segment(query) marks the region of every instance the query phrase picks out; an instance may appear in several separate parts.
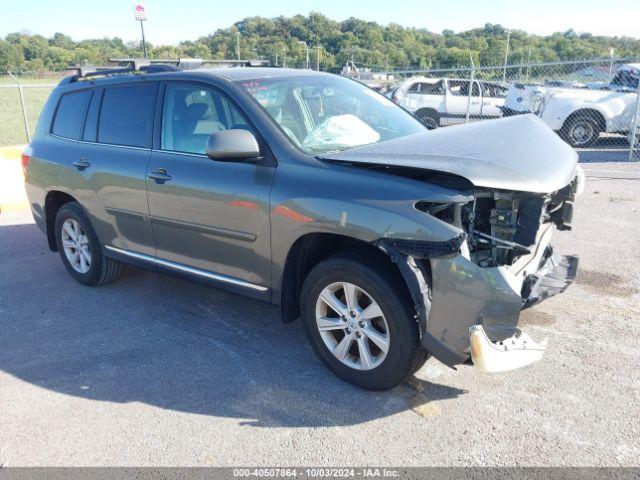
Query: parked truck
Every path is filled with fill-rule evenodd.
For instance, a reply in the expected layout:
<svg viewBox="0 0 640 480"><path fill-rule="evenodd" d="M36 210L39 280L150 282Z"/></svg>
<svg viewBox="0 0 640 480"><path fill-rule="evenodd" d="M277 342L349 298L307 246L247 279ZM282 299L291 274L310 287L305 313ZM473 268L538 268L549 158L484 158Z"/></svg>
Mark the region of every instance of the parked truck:
<svg viewBox="0 0 640 480"><path fill-rule="evenodd" d="M593 145L604 132L627 134L630 130L635 109L640 71L640 64L626 64L621 66L610 83L590 86L558 87L548 85L515 83L510 85L505 103L501 108L505 116L526 113L535 113L573 147L588 147Z"/></svg>

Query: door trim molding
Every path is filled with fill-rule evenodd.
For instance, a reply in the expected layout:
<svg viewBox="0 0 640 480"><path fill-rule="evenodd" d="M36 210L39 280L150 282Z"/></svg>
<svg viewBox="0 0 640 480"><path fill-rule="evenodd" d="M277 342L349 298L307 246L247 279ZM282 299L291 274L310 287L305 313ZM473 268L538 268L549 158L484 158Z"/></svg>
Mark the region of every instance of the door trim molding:
<svg viewBox="0 0 640 480"><path fill-rule="evenodd" d="M150 215L149 218L152 224L154 223L169 226L201 232L207 234L249 242L255 242L257 238L255 234L239 231L204 225L181 221Z"/></svg>
<svg viewBox="0 0 640 480"><path fill-rule="evenodd" d="M116 253L160 266L208 279L230 284L237 286L254 290L260 292L265 292L269 289L263 286L244 281L233 277L204 270L178 263L136 252L107 245L105 245L105 249L109 250Z"/></svg>

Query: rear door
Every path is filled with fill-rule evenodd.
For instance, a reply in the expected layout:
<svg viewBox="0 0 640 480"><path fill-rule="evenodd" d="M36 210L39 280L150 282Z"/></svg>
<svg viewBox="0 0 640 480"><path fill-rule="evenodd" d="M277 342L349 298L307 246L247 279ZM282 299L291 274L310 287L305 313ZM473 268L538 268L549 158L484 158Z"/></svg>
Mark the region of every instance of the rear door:
<svg viewBox="0 0 640 480"><path fill-rule="evenodd" d="M469 80L448 80L448 91L446 99L446 113L441 116L441 124L446 125L456 124L465 122L467 113L467 107L469 111L470 120L479 119L481 114L481 94L479 82L474 81L473 86ZM469 88L472 87L471 98L469 101Z"/></svg>
<svg viewBox="0 0 640 480"><path fill-rule="evenodd" d="M230 129L245 129L256 132L232 101L219 90L209 85L177 81L167 83L162 94L163 110L158 116L158 136L148 169L147 186L151 221L156 241L158 260L168 268L184 271L216 281L247 288L246 293L264 294L270 284L270 246L269 195L275 168L248 163L213 161L205 155L205 146L209 135L213 132Z"/></svg>
<svg viewBox="0 0 640 480"><path fill-rule="evenodd" d="M483 118L496 118L502 116L501 107L504 105L508 89L498 84L486 82L481 82L482 98L482 108L481 113Z"/></svg>
<svg viewBox="0 0 640 480"><path fill-rule="evenodd" d="M140 253L150 256L155 256L154 238L148 219L149 213L146 192L146 171L151 152L154 113L158 87L158 82L137 82L133 84L95 88L91 102L82 138L75 151L71 168L67 170L67 178L62 182L73 190L75 196L90 215L92 224L100 240L108 250Z"/></svg>
<svg viewBox="0 0 640 480"><path fill-rule="evenodd" d="M412 112L416 112L421 109L426 108L430 108L440 112L445 112L445 91L444 80L436 81L422 81L412 84L407 91L406 95L406 105L402 105Z"/></svg>

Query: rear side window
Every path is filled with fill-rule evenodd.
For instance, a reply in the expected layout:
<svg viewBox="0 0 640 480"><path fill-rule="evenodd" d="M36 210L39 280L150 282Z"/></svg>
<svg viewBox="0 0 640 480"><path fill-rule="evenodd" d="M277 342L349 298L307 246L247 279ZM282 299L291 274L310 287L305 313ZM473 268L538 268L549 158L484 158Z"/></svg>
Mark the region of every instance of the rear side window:
<svg viewBox="0 0 640 480"><path fill-rule="evenodd" d="M58 105L52 128L52 133L61 137L70 139L79 140L81 136L84 119L91 94L91 90L81 90L83 91L72 92L62 95Z"/></svg>
<svg viewBox="0 0 640 480"><path fill-rule="evenodd" d="M103 96L98 127L98 142L119 145L141 147L150 147L153 124L154 109L156 99L157 85L140 85L105 89Z"/></svg>

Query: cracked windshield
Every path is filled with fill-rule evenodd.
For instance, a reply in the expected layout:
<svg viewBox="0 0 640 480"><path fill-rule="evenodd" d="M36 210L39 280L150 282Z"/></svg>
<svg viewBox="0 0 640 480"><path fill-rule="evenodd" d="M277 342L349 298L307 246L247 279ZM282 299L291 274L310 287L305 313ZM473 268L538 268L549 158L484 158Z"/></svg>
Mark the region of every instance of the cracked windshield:
<svg viewBox="0 0 640 480"><path fill-rule="evenodd" d="M364 86L352 81L333 77L305 76L283 79L261 79L239 82L260 104L293 142L307 154L318 154L349 149L378 142L389 140L424 131L424 127L410 115L383 96Z"/></svg>

